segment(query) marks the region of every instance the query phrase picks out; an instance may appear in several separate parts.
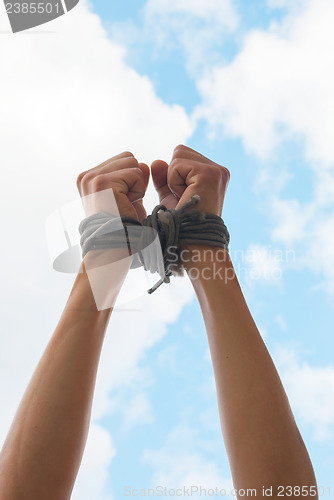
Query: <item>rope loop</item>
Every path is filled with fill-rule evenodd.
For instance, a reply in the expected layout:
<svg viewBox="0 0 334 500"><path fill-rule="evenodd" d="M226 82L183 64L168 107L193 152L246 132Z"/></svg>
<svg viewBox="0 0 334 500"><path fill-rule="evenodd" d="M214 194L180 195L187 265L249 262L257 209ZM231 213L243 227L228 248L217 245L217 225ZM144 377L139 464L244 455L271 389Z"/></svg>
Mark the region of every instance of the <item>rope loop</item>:
<svg viewBox="0 0 334 500"><path fill-rule="evenodd" d="M163 205L157 205L150 214L144 219L142 224L136 219L129 217L118 217L106 212L99 212L88 217L79 224L80 240L83 259L90 250L108 248L129 248L130 252L134 257L131 268L143 266L145 270L154 273L159 272L161 278L158 283L147 292L152 293L163 283L169 283L172 275L183 275L183 268L180 256L180 250L182 246L191 245L202 245L218 247L228 250L230 235L221 217L213 214L200 211L193 207L199 203L200 199L199 195L194 195L178 209L168 209ZM157 237L161 253L157 252ZM161 254L163 259L163 266L161 266Z"/></svg>

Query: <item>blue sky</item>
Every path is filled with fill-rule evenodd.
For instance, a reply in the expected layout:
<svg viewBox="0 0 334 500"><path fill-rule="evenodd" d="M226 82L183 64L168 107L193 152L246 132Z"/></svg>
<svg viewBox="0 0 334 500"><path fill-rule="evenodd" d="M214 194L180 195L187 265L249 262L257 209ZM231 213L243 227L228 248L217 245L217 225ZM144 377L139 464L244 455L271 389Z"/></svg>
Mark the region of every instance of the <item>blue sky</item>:
<svg viewBox="0 0 334 500"><path fill-rule="evenodd" d="M152 349L142 365L152 365L156 380L149 392L156 422L148 422L139 434L135 428L130 437L131 460L129 460L129 433L119 436L119 452L114 462L117 471L111 483L118 477L122 486L123 475L128 465L127 483L149 484L151 471L140 459L144 448L160 449L167 433L183 419L182 415L188 410L187 425L197 430L199 439L216 442L214 449L204 455L206 459L214 461L222 475L227 475L228 467L220 434L217 412L213 413L215 420L210 431L196 418L209 404L214 406L214 393L206 400L198 390L202 380L213 376L211 366L204 357L207 349L203 324L197 303L193 302L183 310L177 323L170 326L166 337ZM268 167L277 173L282 167L290 176L279 194L282 199L296 199L301 203L307 203L312 197L314 181L305 157L303 140L289 136L274 153L264 160L246 152L239 138L227 138L224 134L212 141L208 140L205 122L200 121L187 144L228 167L232 174L223 216L231 231L231 249L246 249L250 242L284 253L286 247L271 242L272 221L266 208L268 198L273 194L268 190L257 194L255 188L260 169ZM333 300L322 290L316 290L320 277L315 273L291 265L292 269L284 269L279 285L264 281L248 285L244 284L251 308L259 325L266 330L265 340L272 354L281 346L295 351L301 364L308 363L317 368L332 364L332 350ZM171 48L163 46L157 50L152 39L138 38L126 44L126 37L120 33L122 25L127 28L132 22L141 34L145 32L144 8L145 2L133 1L126 4L98 1L93 2L94 11L100 15L107 30L128 47L126 59L139 73L149 76L157 93L166 103L183 105L190 114L200 102L195 75L187 69L187 60L181 45L177 43ZM287 13L287 7L272 9L263 1L250 2L240 1L233 3L241 21L237 31L229 35L224 34L220 43L213 43L212 49L217 52L216 62L226 64L238 55L249 30L266 30L274 22L280 23ZM325 466L331 454L332 440L317 443L312 436L312 426L304 422L297 411L296 415L316 468L319 485L332 485L331 469ZM173 369L159 370L156 366L156 357L168 347L174 355ZM303 253L303 247L291 245L297 263ZM198 71L205 71L206 61L200 61ZM115 417L115 425L120 425L119 418Z"/></svg>
<svg viewBox="0 0 334 500"><path fill-rule="evenodd" d="M0 338L3 355L1 379L12 380L11 391L2 381L0 395L8 401L1 421L4 435L27 380L59 316L74 277L54 273L48 258L43 229L44 221L52 211L75 198L75 175L121 150L130 149L144 162L160 156L168 161L175 145L183 142L230 169L231 178L222 215L231 235L230 250L247 302L281 376L300 429L312 459L319 486L333 488L334 400L333 324L334 270L334 150L332 136L334 124L334 59L334 8L330 0L214 0L200 1L129 0L125 2L93 1L81 5L49 25L54 33L37 36L2 37L1 67L6 69L0 87L8 99L3 111L3 156L8 166L5 177L6 193L16 193L14 217L21 221L23 209L32 225L33 241L22 259L20 244L7 220L2 223L16 243L10 255L5 248L3 258L11 262L5 277L3 322L7 328ZM201 482L209 487L231 484L228 463L221 436L212 371L204 326L198 306L186 279L176 279L151 297L139 297L141 312L115 313L101 360L91 434L73 498L79 500L107 500L123 498L124 485L145 489L163 483L170 488ZM12 318L18 300L23 314L13 326ZM151 187L146 207L152 208L156 201ZM27 185L17 184L15 173L19 169ZM4 196L4 206L13 206L13 195ZM36 328L37 299L43 312ZM25 161L30 166L31 176L22 166ZM31 334L28 341L23 333L26 328ZM19 137L21 148L14 147Z"/></svg>

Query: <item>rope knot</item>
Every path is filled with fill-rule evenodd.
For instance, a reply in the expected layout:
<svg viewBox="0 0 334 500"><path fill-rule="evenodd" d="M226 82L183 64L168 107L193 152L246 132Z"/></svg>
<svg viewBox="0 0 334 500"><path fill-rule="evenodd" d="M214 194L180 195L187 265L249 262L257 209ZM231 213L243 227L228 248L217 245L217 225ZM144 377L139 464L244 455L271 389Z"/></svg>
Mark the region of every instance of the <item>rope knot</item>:
<svg viewBox="0 0 334 500"><path fill-rule="evenodd" d="M83 257L91 249L118 247L127 245L134 257L131 267L135 268L141 266L152 273L159 272L161 280L147 292L152 293L163 283L169 283L172 275L183 275L183 267L180 255L180 248L185 245L208 245L228 249L230 237L227 229L221 217L212 214L199 211L193 207L199 203L200 199L199 195L194 195L178 209L168 209L163 205L156 206L150 215L145 218L142 224L135 219L124 217L120 219L103 212L98 213L83 220L79 227ZM160 258L155 243L158 236L161 251ZM120 222L126 237L121 237L122 231L119 226ZM163 266L160 261L163 256Z"/></svg>

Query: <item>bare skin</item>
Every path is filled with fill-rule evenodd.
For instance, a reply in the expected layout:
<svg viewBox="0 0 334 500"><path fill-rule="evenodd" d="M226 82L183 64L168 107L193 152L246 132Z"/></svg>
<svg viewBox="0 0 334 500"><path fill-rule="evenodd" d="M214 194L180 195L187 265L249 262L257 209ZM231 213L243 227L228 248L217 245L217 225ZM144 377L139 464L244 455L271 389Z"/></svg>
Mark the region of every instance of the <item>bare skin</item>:
<svg viewBox="0 0 334 500"><path fill-rule="evenodd" d="M78 274L61 318L23 397L0 455L0 500L63 500L70 498L82 457L87 437L97 370L105 333L113 307L98 312L83 262L82 273ZM78 188L82 197L104 189L112 188L121 215L128 215L141 220L146 216L142 201L149 178L149 168L144 164L139 164L131 153L124 153L78 176ZM128 270L126 266L114 287L114 295L116 297ZM108 211L108 205L95 208Z"/></svg>
<svg viewBox="0 0 334 500"><path fill-rule="evenodd" d="M208 247L193 247L183 248L184 264L196 292L205 322L215 377L222 432L231 468L235 489L257 489L257 496L262 496L262 487L273 487L273 498L278 498L278 487L304 487L305 498L314 497L316 482L311 462L295 421L285 392L275 367L247 306L232 265L228 252ZM152 177L161 201L169 208L177 208L196 193L202 197L199 209L221 216L225 194L230 176L227 170L189 148L180 146L175 149L170 165L158 160L152 164ZM202 259L197 259L200 251Z"/></svg>
<svg viewBox="0 0 334 500"><path fill-rule="evenodd" d="M224 262L216 249L189 247L184 249L184 264L199 300L206 326L216 382L217 394L223 435L230 463L235 489L257 488L257 496L262 496L262 486L274 487L273 497L277 497L277 486L315 486L316 482L309 457L297 427L279 377L245 302L227 252L224 253ZM113 307L101 311L97 310L85 268L84 260L58 325L25 393L0 455L0 500L64 500L70 498L87 438L98 363L106 329ZM197 209L221 215L229 174L228 170L184 146L177 146L170 165L158 160L151 165L153 180L161 201L168 209L180 206L194 194L199 194L202 199ZM147 165L138 163L131 153L123 153L78 176L78 188L82 197L112 187L120 214L135 217L141 222L146 215L142 200L150 177ZM128 270L126 264L113 286L115 299ZM220 267L223 278L214 279L214 264ZM191 258L195 251L202 253L201 262L194 262ZM108 211L110 207L98 204L94 209ZM207 262L205 251L210 251L213 259ZM307 498L316 496L305 490ZM197 271L198 278L193 277L193 268Z"/></svg>

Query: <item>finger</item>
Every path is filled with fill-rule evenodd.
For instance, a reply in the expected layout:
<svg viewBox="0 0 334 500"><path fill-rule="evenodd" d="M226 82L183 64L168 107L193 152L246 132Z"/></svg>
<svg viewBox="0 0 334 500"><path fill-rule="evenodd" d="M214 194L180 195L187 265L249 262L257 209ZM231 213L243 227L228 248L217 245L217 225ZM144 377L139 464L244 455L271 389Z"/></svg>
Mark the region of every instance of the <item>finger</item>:
<svg viewBox="0 0 334 500"><path fill-rule="evenodd" d="M156 160L151 164L151 168L153 183L156 190L159 196L160 201L162 202L164 198L168 196L173 194L168 185L167 178L167 174L169 166L165 161L160 160Z"/></svg>
<svg viewBox="0 0 334 500"><path fill-rule="evenodd" d="M107 160L101 164L86 171L80 173L77 179L77 188L82 196L82 182L85 177L85 181L90 180L101 171L105 171L112 170L111 166L116 164L116 169L121 167L122 163L119 163L119 160L126 160L122 162L125 166L125 162L133 160L134 161L133 166L137 167L138 163L134 158L132 153L128 152L124 152Z"/></svg>
<svg viewBox="0 0 334 500"><path fill-rule="evenodd" d="M86 175L88 175L92 178L97 175L120 171L124 171L126 169L134 168L138 168L142 171L145 181L148 185L149 177L150 173L149 168L146 164L143 163L139 164L136 158L132 157L123 157L109 163L107 163L102 167L97 167L88 172Z"/></svg>
<svg viewBox="0 0 334 500"><path fill-rule="evenodd" d="M172 163L168 172L168 183L173 192L175 192L179 199L177 207L178 207L190 200L193 195L199 195L203 200L208 198L208 192L213 194L213 198L216 198L217 190L220 191L221 177L221 167L215 164L204 164L199 161L178 159L173 162ZM215 205L212 198L208 204L209 205ZM196 207L200 209L202 202Z"/></svg>
<svg viewBox="0 0 334 500"><path fill-rule="evenodd" d="M120 159L134 157L134 155L130 152L126 151L112 157L93 168L92 170L98 169L107 165Z"/></svg>
<svg viewBox="0 0 334 500"><path fill-rule="evenodd" d="M90 182L85 183L83 179L84 186L85 200L88 200L85 207L86 213L90 214L104 211L117 215L133 217L137 218L137 213L132 203L141 200L144 195L146 187L146 183L142 169L138 168L129 168L105 173L101 172L91 178Z"/></svg>
<svg viewBox="0 0 334 500"><path fill-rule="evenodd" d="M81 196L85 193L90 190L90 186L91 184L97 176L104 175L110 173L119 171L123 171L130 168L138 168L138 164L137 160L133 157L124 157L105 165L106 166L100 167L96 167L82 174L78 177L77 183Z"/></svg>
<svg viewBox="0 0 334 500"><path fill-rule="evenodd" d="M177 205L176 204L176 209L180 208L181 207L187 202L191 199L191 197L195 195L199 195L198 185L193 184L186 188L188 189L183 191L183 193L179 199ZM200 210L202 205L201 201L197 204L196 208Z"/></svg>
<svg viewBox="0 0 334 500"><path fill-rule="evenodd" d="M205 172L206 166L199 161L179 158L175 158L171 163L168 170L168 184L170 188L178 197L182 196L184 190L192 184L196 180L196 176L201 175ZM212 168L211 164L208 168Z"/></svg>
<svg viewBox="0 0 334 500"><path fill-rule="evenodd" d="M129 168L136 168L138 167L138 163L137 159L132 156L128 156L130 157L122 157L115 160L105 162L104 166L100 165L99 167L95 167L92 171L93 174L98 174L99 172L104 173L112 172Z"/></svg>
<svg viewBox="0 0 334 500"><path fill-rule="evenodd" d="M175 159L180 158L197 161L198 162L210 164L216 164L216 163L194 150L186 146L182 145L178 145L174 150L173 154L172 161Z"/></svg>
<svg viewBox="0 0 334 500"><path fill-rule="evenodd" d="M169 169L168 174L168 183L171 189L175 194L178 198L178 202L176 208L178 208L188 201L193 195L198 194L198 186L194 182L195 178L198 168L198 162L192 161L183 161L176 164ZM199 164L202 170L204 165Z"/></svg>
<svg viewBox="0 0 334 500"><path fill-rule="evenodd" d="M139 167L137 168L130 168L122 170L121 173L117 171L105 174L101 174L102 178L104 175L108 184L109 182L110 187L114 188L116 193L127 196L128 200L132 203L136 202L142 199L144 196L146 188L146 182L142 171Z"/></svg>
<svg viewBox="0 0 334 500"><path fill-rule="evenodd" d="M142 223L146 216L146 211L143 204L143 200L141 198L140 200L133 203L133 206L137 212L138 220ZM143 163L139 163L138 166L142 172L143 176L144 186L144 192L146 192L149 180L150 172L149 166Z"/></svg>
<svg viewBox="0 0 334 500"><path fill-rule="evenodd" d="M175 209L177 204L178 198L173 192L170 188L168 184L168 171L169 167L167 163L161 160L157 160L152 163L151 167L153 182L158 194L160 204L164 205L168 209Z"/></svg>

